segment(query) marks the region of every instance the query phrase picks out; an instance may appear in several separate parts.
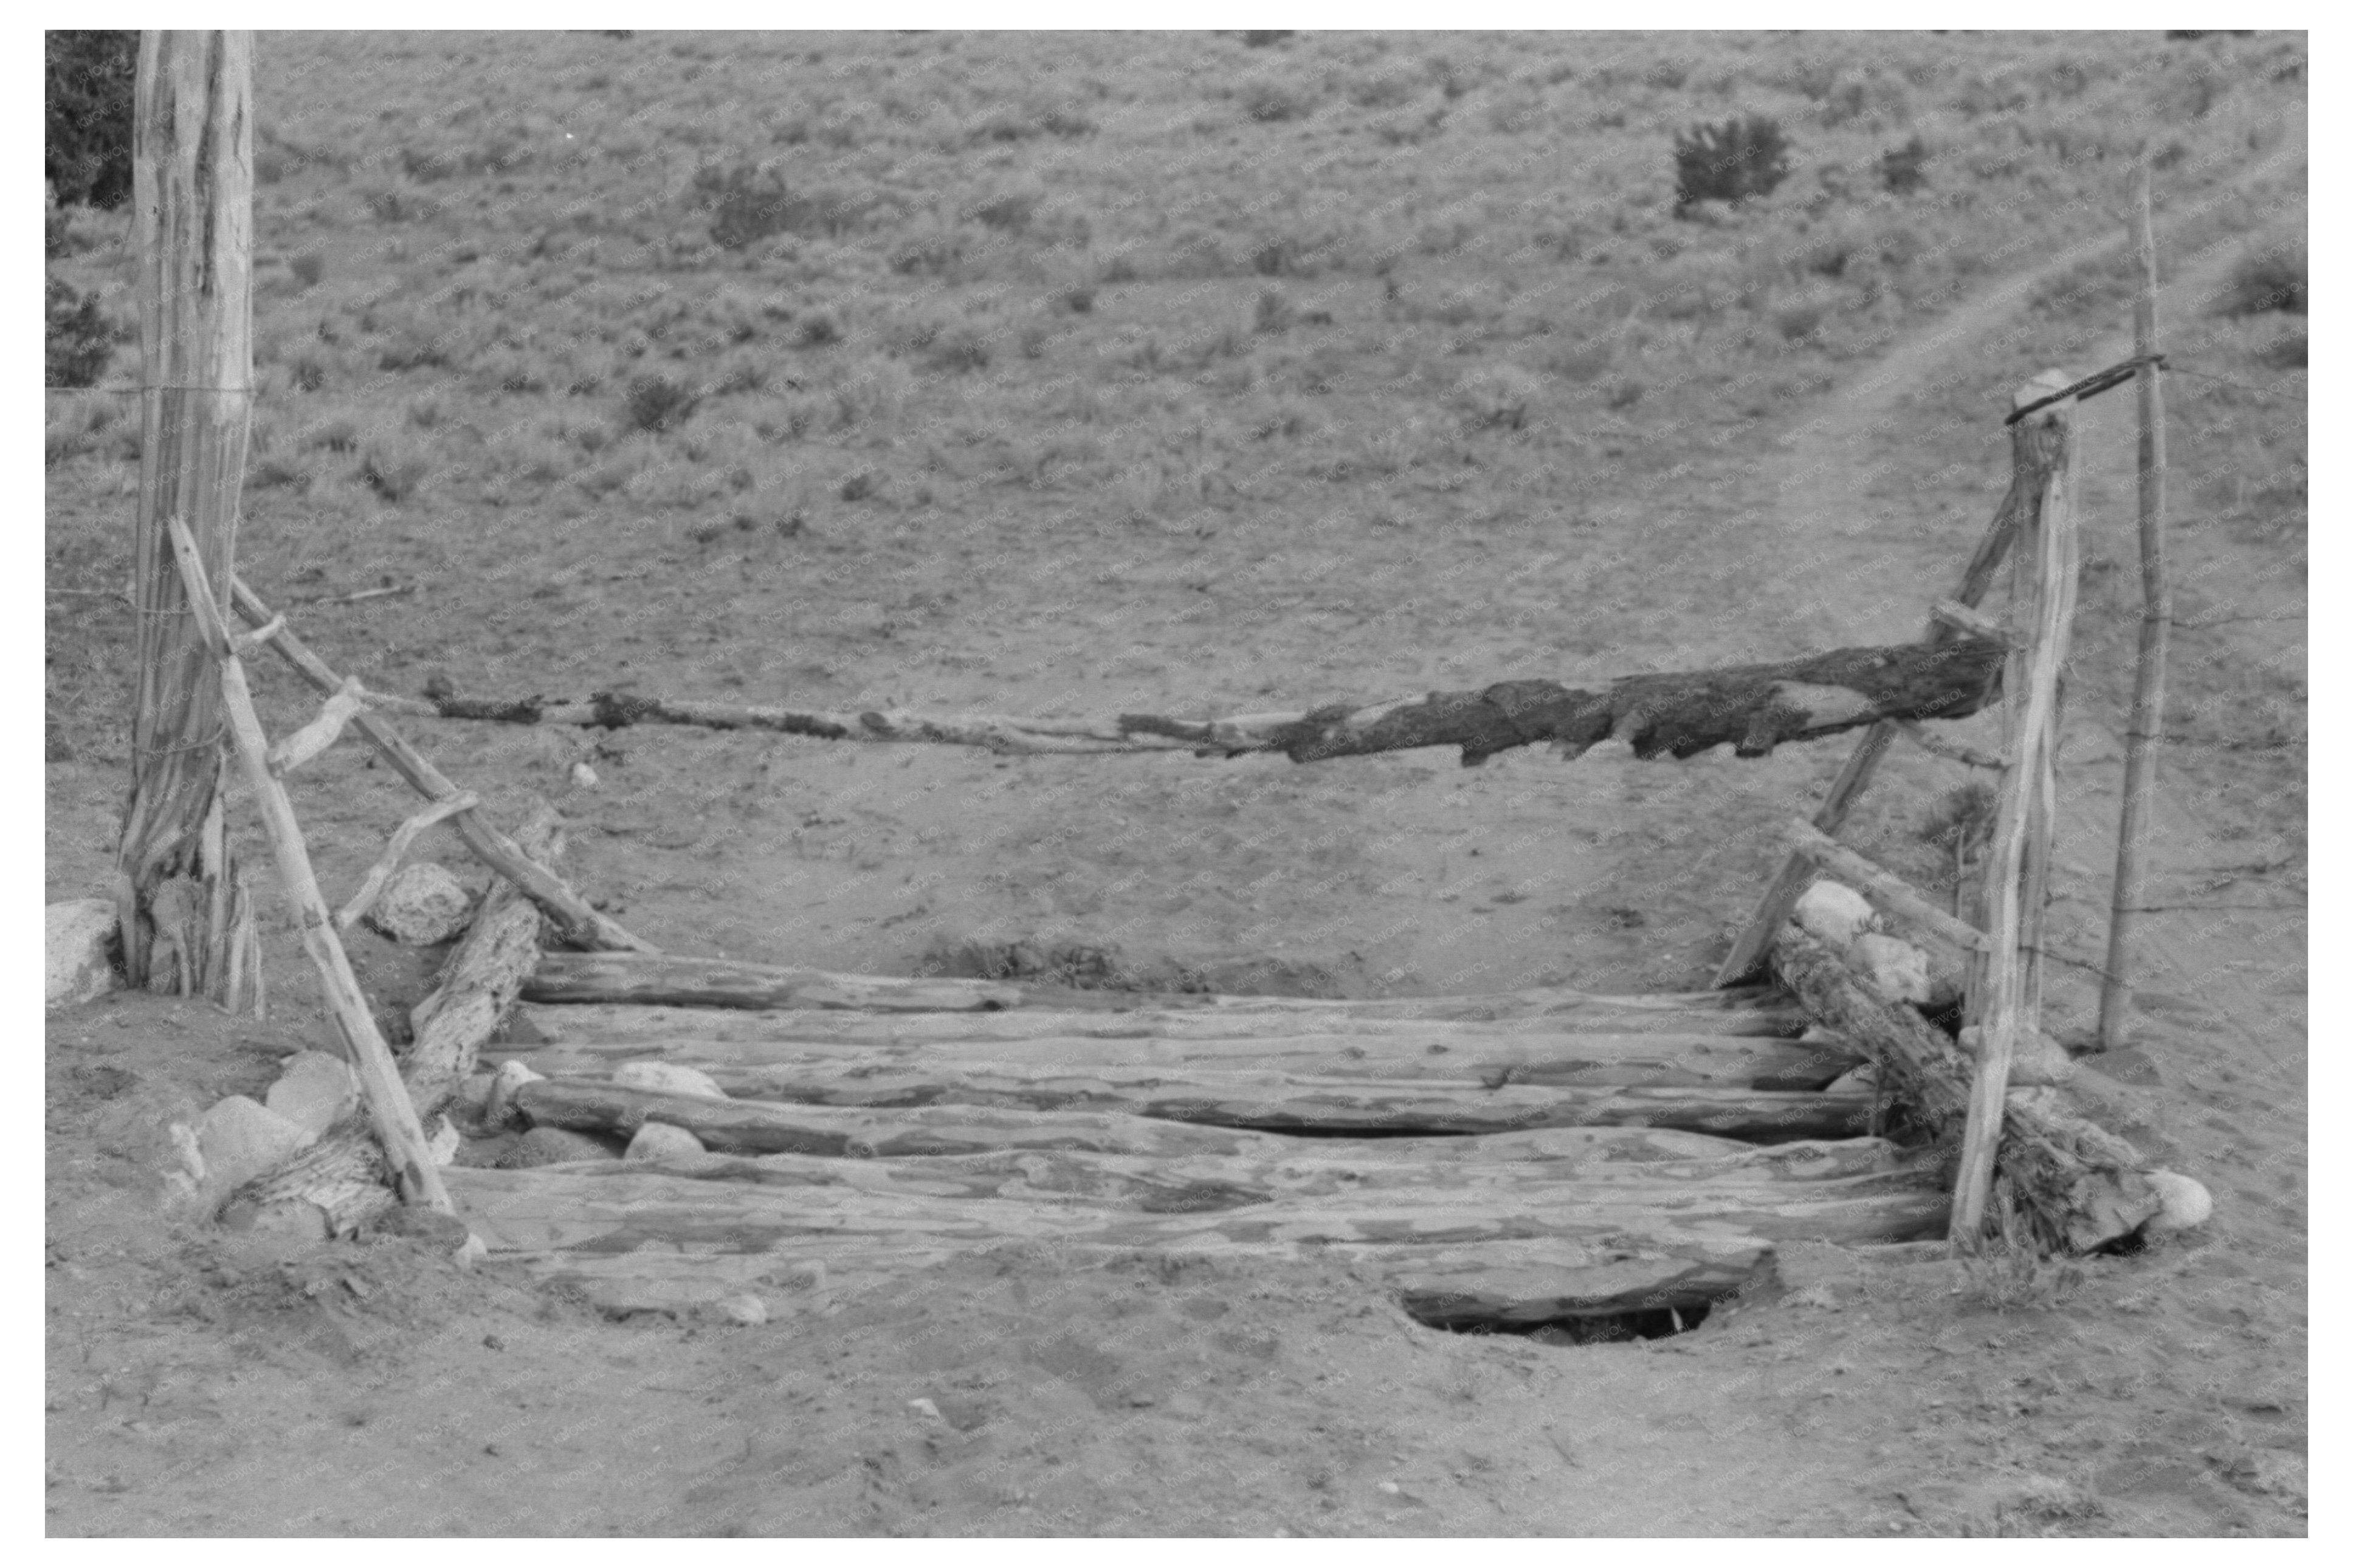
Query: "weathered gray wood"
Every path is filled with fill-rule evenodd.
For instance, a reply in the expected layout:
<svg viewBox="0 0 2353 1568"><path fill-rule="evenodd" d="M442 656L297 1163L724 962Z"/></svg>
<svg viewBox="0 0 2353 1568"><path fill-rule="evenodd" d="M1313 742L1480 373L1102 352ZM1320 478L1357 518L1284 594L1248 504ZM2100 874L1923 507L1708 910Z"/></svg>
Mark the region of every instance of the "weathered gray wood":
<svg viewBox="0 0 2353 1568"><path fill-rule="evenodd" d="M1978 924L1990 940L1972 969L1966 1014L1982 1027L1983 1050L1977 1062L1956 1182L1951 1238L1956 1247L1971 1251L1982 1241L2003 1129L2010 1073L2018 1038L2040 1025L2039 975L2034 966L2054 811L2060 682L2070 643L2076 594L2077 553L2072 456L2072 399L2047 406L2015 427L2031 432L2044 486L2042 499L2021 525L2011 599L2013 625L2003 682L2006 759L1985 868ZM2068 384L2063 373L2053 371L2042 379Z"/></svg>
<svg viewBox="0 0 2353 1568"><path fill-rule="evenodd" d="M543 912L512 882L501 879L484 900L466 934L449 956L438 986L411 1011L412 1041L403 1072L420 1115L430 1116L445 1108L474 1065L480 1048L494 1035L539 958ZM563 844L553 808L541 801L518 832L518 846L534 863L553 868L561 858Z"/></svg>
<svg viewBox="0 0 2353 1568"><path fill-rule="evenodd" d="M512 840L490 823L478 809L457 811L452 823L470 850L489 866L515 883L545 911L564 939L580 947L651 952L657 950L596 910L559 878L520 853ZM460 794L458 787L376 714L362 710L350 721L411 786L429 801L445 801ZM269 640L269 647L298 671L313 689L327 695L344 689L344 681L290 630L281 629ZM277 618L242 581L231 584L235 612L250 626L259 627Z"/></svg>
<svg viewBox="0 0 2353 1568"><path fill-rule="evenodd" d="M117 842L117 867L130 883L122 953L132 985L224 1000L229 946L213 931L236 874L223 840L204 831L228 775L227 720L218 669L191 616L167 522L180 517L193 534L208 582L226 585L231 574L251 399L252 37L248 31L148 31L142 34L134 89L132 237L138 272L142 445L132 553L136 673L130 795Z"/></svg>
<svg viewBox="0 0 2353 1568"><path fill-rule="evenodd" d="M623 1060L656 1059L689 1065L711 1073L729 1090L749 1089L776 1069L850 1074L942 1067L1008 1072L1113 1067L1163 1069L1231 1068L1279 1071L1311 1077L1415 1079L1494 1087L1508 1083L1670 1087L1708 1084L1778 1089L1820 1089L1863 1062L1858 1054L1835 1046L1768 1038L1667 1035L1365 1035L1351 1033L1258 1038L1203 1038L1068 1037L958 1042L725 1041L671 1038L653 1049L623 1041L591 1047L489 1047L486 1060L520 1059L547 1076L600 1076Z"/></svg>
<svg viewBox="0 0 2353 1568"><path fill-rule="evenodd" d="M762 1182L712 1180L613 1163L526 1172L458 1172L471 1220L492 1251L586 1278L677 1278L725 1255L759 1255L772 1276L820 1264L828 1275L907 1269L938 1259L1017 1242L1047 1243L1074 1261L1138 1251L1176 1257L1335 1257L1369 1265L1398 1283L1476 1303L1504 1266L1539 1273L1499 1289L1529 1318L1704 1304L1737 1289L1780 1238L1905 1240L1936 1229L1946 1200L1915 1180L1676 1186L1673 1195L1689 1205L1668 1214L1649 1191L1629 1188L1574 1204L1514 1200L1511 1175L1501 1189L1440 1188L1426 1181L1371 1191L1301 1194L1221 1208L1240 1194L1220 1184L1173 1191L1064 1155L1037 1166L1034 1154L950 1173L934 1162L803 1162Z"/></svg>
<svg viewBox="0 0 2353 1568"><path fill-rule="evenodd" d="M1586 1125L1636 1125L1692 1131L1761 1142L1857 1136L1866 1131L1872 1096L1725 1089L1462 1087L1409 1080L1312 1079L1277 1073L1191 1071L1182 1073L1107 1068L1082 1074L1004 1073L934 1070L870 1074L769 1072L759 1085L762 1098L670 1104L688 1097L660 1096L661 1119L689 1128L711 1146L748 1152L798 1150L797 1133L792 1105L886 1108L956 1104L1026 1109L1114 1110L1161 1120L1274 1131L1361 1133L1472 1133ZM516 1103L533 1122L588 1130L630 1131L649 1114L646 1093L593 1080L548 1079L522 1086Z"/></svg>
<svg viewBox="0 0 2353 1568"><path fill-rule="evenodd" d="M1989 942L1985 933L1936 907L1926 896L1867 858L1833 841L1802 819L1793 819L1784 831L1794 853L1855 889L1883 911L1968 951L1986 951Z"/></svg>
<svg viewBox="0 0 2353 1568"><path fill-rule="evenodd" d="M217 661L227 721L260 816L287 900L294 908L300 937L320 977L322 998L362 1089L364 1102L406 1201L447 1212L451 1205L427 1150L417 1116L338 938L308 858L307 846L283 785L267 765L268 742L251 700L241 663L230 646L228 626L205 574L196 540L185 522L175 516L166 521L201 641Z"/></svg>
<svg viewBox="0 0 2353 1568"><path fill-rule="evenodd" d="M1474 690L1435 692L1368 705L1336 703L1306 712L1193 721L1132 713L1107 720L1025 720L989 715L928 716L881 711L839 714L712 703L678 703L605 692L578 703L454 697L432 700L444 717L531 723L559 722L609 728L644 722L758 729L839 740L978 745L1003 752L1123 752L1184 749L1216 754L1279 750L1298 762L1434 746L1459 746L1466 766L1519 745L1548 742L1572 757L1613 736L1629 742L1639 757L1689 757L1725 743L1742 756L1765 756L1782 742L1809 740L1886 719L1962 718L1982 705L2000 650L1972 644L1846 649L1779 663L1629 677L1594 692L1541 679L1509 680Z"/></svg>
<svg viewBox="0 0 2353 1568"><path fill-rule="evenodd" d="M444 801L431 803L404 821L388 840L385 852L365 874L351 900L334 915L337 931L345 932L372 909L421 834L457 813L474 809L480 805L480 797L469 790Z"/></svg>
<svg viewBox="0 0 2353 1568"><path fill-rule="evenodd" d="M2063 1090L2014 1089L2008 1096L1997 1163L2011 1199L2042 1246L2084 1253L2131 1234L2159 1209L2159 1202L2145 1179L2147 1166L2129 1142L2084 1116ZM1793 926L1786 928L1775 949L1776 968L1821 1022L1873 1056L1883 1083L1942 1142L1956 1142L1967 1121L1978 1066L1955 1042L1923 1021L1910 1007L1881 999L1823 945Z"/></svg>
<svg viewBox="0 0 2353 1568"><path fill-rule="evenodd" d="M1486 997L1400 999L1395 1002L1333 1002L1309 1008L1183 1007L1184 997L1125 996L1130 1007L1079 1009L1033 1004L1025 988L1020 1005L1009 1010L862 1014L839 1008L769 1011L602 1003L521 1004L513 1015L527 1040L589 1046L625 1041L660 1050L668 1041L832 1040L872 1043L952 1042L1061 1037L1209 1039L1335 1034L1430 1039L1525 1034L1678 1035L1771 1038L1798 1037L1811 1020L1783 994L1737 1005L1644 1006L1636 999L1588 998L1552 993L1510 993ZM1426 1008L1420 1016L1395 1010L1408 1005Z"/></svg>

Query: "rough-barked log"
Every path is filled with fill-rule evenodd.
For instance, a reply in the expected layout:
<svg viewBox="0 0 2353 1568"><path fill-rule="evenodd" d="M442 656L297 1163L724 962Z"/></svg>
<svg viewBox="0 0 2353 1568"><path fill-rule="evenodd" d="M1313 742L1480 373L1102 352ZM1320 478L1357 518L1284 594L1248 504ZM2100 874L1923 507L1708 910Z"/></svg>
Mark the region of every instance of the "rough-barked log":
<svg viewBox="0 0 2353 1568"><path fill-rule="evenodd" d="M516 885L501 878L482 902L467 932L449 957L438 987L410 1011L413 1042L403 1062L403 1075L420 1116L429 1117L447 1107L464 1078L473 1071L479 1050L495 1034L541 956L542 912ZM519 847L535 863L554 868L564 849L553 807L542 801L516 835Z"/></svg>
<svg viewBox="0 0 2353 1568"><path fill-rule="evenodd" d="M1523 1083L1581 1087L1714 1085L1794 1090L1822 1089L1865 1059L1837 1046L1774 1039L1674 1035L1477 1034L1372 1036L1350 1033L1266 1038L1209 1038L1060 1037L995 1041L856 1043L820 1040L733 1042L672 1039L657 1052L619 1043L597 1047L488 1048L486 1059L519 1059L548 1077L598 1077L625 1060L658 1059L698 1068L733 1091L752 1093L771 1071L858 1073L942 1068L1007 1072L1113 1067L1157 1069L1233 1068L1278 1071L1310 1077L1418 1079L1490 1087Z"/></svg>
<svg viewBox="0 0 2353 1568"><path fill-rule="evenodd" d="M222 1212L223 1224L242 1228L270 1211L290 1208L314 1208L328 1236L346 1236L356 1232L397 1205L390 1173L377 1143L356 1121L345 1121L287 1163L248 1181L231 1194Z"/></svg>
<svg viewBox="0 0 2353 1568"><path fill-rule="evenodd" d="M1995 1163L2013 1203L2042 1247L2084 1253L2128 1236L2158 1211L2159 1200L2146 1180L2147 1164L2126 1141L2083 1116L2061 1089L2038 1089L2010 1091ZM1822 944L1792 925L1785 929L1775 948L1775 967L1816 1017L1874 1058L1882 1080L1942 1140L1957 1139L1966 1121L1977 1065L1958 1046L1904 1005L1883 1001Z"/></svg>
<svg viewBox="0 0 2353 1568"><path fill-rule="evenodd" d="M1133 713L1103 720L1028 720L988 715L925 716L894 711L831 713L714 703L680 703L605 692L581 702L448 697L430 700L444 718L617 728L649 722L755 729L838 740L976 745L1002 752L1134 752L1176 749L1227 755L1276 750L1298 762L1434 746L1459 746L1466 766L1513 747L1546 742L1573 757L1612 737L1629 742L1638 757L1689 757L1727 742L1743 757L1765 756L1782 742L1809 740L1882 721L1961 718L1983 707L2000 668L2001 646L1971 638L1949 645L1847 648L1790 661L1624 678L1596 692L1541 679L1504 681L1475 690L1438 692L1372 704L1335 703L1307 711L1197 721Z"/></svg>
<svg viewBox="0 0 2353 1568"><path fill-rule="evenodd" d="M1770 1251L1773 1237L1895 1241L1936 1232L1947 1208L1942 1194L1915 1186L1847 1198L1811 1199L1807 1183L1732 1188L1670 1215L1650 1202L1594 1201L1569 1207L1496 1199L1468 1204L1413 1189L1167 1213L1071 1196L1056 1202L816 1184L773 1186L702 1180L614 1164L527 1172L463 1171L459 1176L470 1220L492 1250L559 1268L607 1258L626 1277L689 1271L718 1256L764 1254L778 1275L820 1264L828 1275L880 1266L899 1273L935 1259L1014 1243L1043 1243L1077 1259L1127 1252L1182 1258L1325 1257L1366 1262L1395 1280L1419 1279L1474 1300L1481 1268L1461 1269L1463 1248L1544 1273L1544 1287L1514 1286L1512 1300L1548 1301L1552 1315L1704 1304L1739 1288Z"/></svg>
<svg viewBox="0 0 2353 1568"><path fill-rule="evenodd" d="M855 975L677 955L549 952L525 984L523 998L538 1002L613 1002L749 1009L830 1008L904 1011L956 1011L1011 1007L1021 1002L1019 986L967 979L918 979Z"/></svg>
<svg viewBox="0 0 2353 1568"><path fill-rule="evenodd" d="M996 1012L892 1013L866 1016L838 1009L766 1011L598 1003L522 1004L512 1014L527 1040L596 1047L617 1042L641 1043L648 1051L666 1050L670 1041L827 1040L871 1043L953 1042L1064 1037L1200 1039L1278 1037L1318 1033L1346 1033L1377 1037L1578 1033L1697 1035L1754 1038L1795 1037L1812 1021L1781 992L1736 1006L1655 1007L1633 1005L1643 999L1581 998L1573 994L1514 993L1485 997L1399 999L1393 1002L1330 1002L1310 1008L1185 1007L1183 997L1130 996L1128 1008L1071 1009L1033 1005L1026 990L1020 1006ZM1427 1009L1419 1016L1395 1011L1411 1005Z"/></svg>
<svg viewBox="0 0 2353 1568"><path fill-rule="evenodd" d="M477 808L458 811L451 821L469 848L488 866L519 885L546 913L565 941L586 949L650 952L657 950L598 910L554 873L533 862ZM405 780L428 801L446 801L460 794L456 785L384 721L372 712L361 711L350 721ZM290 630L281 629L269 639L269 647L287 661L313 689L326 695L343 689L345 682ZM276 617L241 580L232 584L232 601L237 615L252 626L263 626Z"/></svg>
<svg viewBox="0 0 2353 1568"><path fill-rule="evenodd" d="M1707 1088L1656 1089L1456 1088L1419 1081L1318 1079L1282 1074L1104 1068L1089 1074L997 1074L939 1070L852 1077L838 1074L768 1075L761 1100L662 1096L663 1120L694 1131L708 1146L743 1153L801 1150L792 1106L890 1108L957 1104L1014 1109L1113 1110L1161 1120L1274 1131L1383 1134L1475 1133L1586 1125L1636 1125L1692 1131L1761 1142L1859 1136L1866 1131L1873 1096ZM515 1103L533 1122L587 1130L631 1131L647 1117L645 1092L595 1080L545 1079L522 1086Z"/></svg>

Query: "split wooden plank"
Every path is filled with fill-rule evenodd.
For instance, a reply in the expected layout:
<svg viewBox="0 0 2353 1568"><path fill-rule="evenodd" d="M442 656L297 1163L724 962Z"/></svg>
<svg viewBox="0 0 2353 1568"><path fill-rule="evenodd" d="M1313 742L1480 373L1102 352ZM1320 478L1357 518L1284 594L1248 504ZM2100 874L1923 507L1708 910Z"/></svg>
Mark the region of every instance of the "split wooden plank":
<svg viewBox="0 0 2353 1568"><path fill-rule="evenodd" d="M1939 908L1901 879L1860 854L1834 841L1802 819L1793 819L1784 830L1793 853L1854 889L1883 911L1969 952L1987 952L1990 942L1985 933Z"/></svg>
<svg viewBox="0 0 2353 1568"><path fill-rule="evenodd" d="M1984 1040L1973 1084L1956 1184L1951 1240L1957 1249L1974 1250L1982 1239L2004 1125L2010 1068L2020 1035L2039 1026L2039 942L2055 799L2055 762L2062 673L2068 651L2076 595L2077 548L2073 490L2072 400L2051 405L2013 428L2029 434L2043 477L2042 500L2022 526L2011 601L2016 620L2003 679L2006 757L1986 864L1978 923L1991 940L1972 969L1967 1013ZM2063 373L2052 371L2042 379L2067 385Z"/></svg>
<svg viewBox="0 0 2353 1568"><path fill-rule="evenodd" d="M2008 634L2000 621L1971 607L1950 600L1942 600L1932 605L1931 616L1939 624L1961 635L2007 646Z"/></svg>
<svg viewBox="0 0 2353 1568"><path fill-rule="evenodd" d="M182 518L167 520L168 533L203 641L218 663L227 722L269 841L283 890L295 911L300 937L320 977L322 997L362 1089L363 1099L405 1200L448 1213L452 1205L431 1157L417 1113L339 941L310 862L305 841L283 786L267 763L268 742L252 702L240 661L230 647L228 628L207 582L195 539Z"/></svg>
<svg viewBox="0 0 2353 1568"><path fill-rule="evenodd" d="M869 1075L768 1075L760 1100L660 1096L659 1118L694 1131L708 1146L743 1152L793 1152L804 1147L796 1106L893 1108L955 1104L1025 1109L1113 1110L1154 1119L1271 1131L1332 1133L1478 1133L1583 1125L1637 1125L1692 1131L1761 1142L1859 1136L1867 1131L1873 1095L1708 1088L1459 1088L1412 1080L1324 1079L1282 1074L1104 1068L1088 1074L997 1074L942 1070ZM532 1121L590 1131L631 1131L649 1114L648 1093L598 1080L545 1079L523 1085L516 1102Z"/></svg>
<svg viewBox="0 0 2353 1568"><path fill-rule="evenodd" d="M2033 444L2012 426L2012 470L2010 486L1966 568L1950 602L1972 609L1982 602L2028 509L2040 505L2043 478L2035 465ZM1785 856L1778 873L1717 972L1718 985L1743 984L1766 970L1777 938L1811 876L1810 867L1795 853ZM1840 772L1810 822L1817 830L1833 837L1871 783L1897 731L1897 718L1873 723ZM1962 635L1932 616L1923 640L1928 646L1941 646ZM1999 647L1980 641L1976 646Z"/></svg>
<svg viewBox="0 0 2353 1568"><path fill-rule="evenodd" d="M1939 756L1979 769L1998 770L2006 765L2001 757L1934 733L1918 724L1905 722L1896 726L1898 731L1924 750Z"/></svg>
<svg viewBox="0 0 2353 1568"><path fill-rule="evenodd" d="M327 699L317 716L298 730L285 735L271 746L268 760L272 772L284 777L327 750L338 740L348 722L366 709L364 689L355 678L347 678L342 686Z"/></svg>
<svg viewBox="0 0 2353 1568"><path fill-rule="evenodd" d="M2148 1167L2130 1143L2082 1114L2063 1089L2014 1089L2007 1095L1998 1165L2014 1202L2043 1246L2084 1253L2128 1236L2159 1210L2159 1200L2146 1179ZM1817 1017L1875 1058L1882 1080L1938 1140L1956 1140L1965 1125L1979 1066L1957 1044L1930 1026L1908 1006L1882 999L1824 945L1793 926L1785 930L1775 949L1776 968Z"/></svg>
<svg viewBox="0 0 2353 1568"><path fill-rule="evenodd" d="M865 1073L940 1068L1005 1072L1097 1067L1257 1069L1318 1077L1417 1079L1493 1087L1513 1083L1672 1087L1708 1084L1784 1089L1822 1089L1865 1059L1836 1044L1702 1036L1523 1035L1437 1038L1347 1034L1271 1038L1207 1039L1060 1037L987 1042L665 1041L658 1051L622 1042L596 1047L488 1047L486 1060L521 1060L546 1077L599 1077L624 1060L661 1060L702 1069L733 1091L754 1088L774 1070Z"/></svg>
<svg viewBox="0 0 2353 1568"><path fill-rule="evenodd" d="M459 833L477 858L518 886L548 914L564 941L583 948L648 952L658 951L597 910L560 878L523 856L510 837L493 826L479 810L462 810L451 818ZM431 801L445 801L459 794L458 787L375 713L363 710L350 721L417 793ZM322 695L343 690L345 682L290 630L280 629L269 645ZM240 579L231 583L235 610L250 626L263 626L277 618Z"/></svg>
<svg viewBox="0 0 2353 1568"><path fill-rule="evenodd" d="M713 1047L749 1049L766 1043L923 1044L959 1045L1043 1039L1141 1040L1280 1039L1325 1034L1383 1041L1411 1040L1425 1045L1526 1037L1577 1037L1576 1044L1597 1051L1640 1050L1647 1039L1707 1037L1766 1043L1800 1036L1812 1021L1785 997L1783 1005L1727 1010L1594 1012L1573 1010L1504 1017L1392 1017L1356 1012L1253 1012L1231 1009L1084 1011L1028 1006L998 1012L862 1014L837 1009L774 1012L617 1004L521 1004L515 1010L509 1048L519 1053L541 1047L670 1055Z"/></svg>

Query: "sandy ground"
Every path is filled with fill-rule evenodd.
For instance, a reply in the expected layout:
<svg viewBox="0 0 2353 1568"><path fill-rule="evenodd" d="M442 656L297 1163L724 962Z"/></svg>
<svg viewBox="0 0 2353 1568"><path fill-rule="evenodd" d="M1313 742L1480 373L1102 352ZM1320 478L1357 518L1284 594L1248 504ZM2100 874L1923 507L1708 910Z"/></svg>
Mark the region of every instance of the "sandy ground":
<svg viewBox="0 0 2353 1568"><path fill-rule="evenodd" d="M2213 1223L2142 1255L2027 1271L1792 1247L1775 1287L1662 1342L1570 1346L1429 1331L1341 1267L1082 1268L1018 1248L915 1277L887 1291L787 1300L757 1329L597 1314L396 1234L298 1255L154 1217L160 1126L223 1093L255 1090L322 1028L287 931L274 931L270 1023L121 995L50 1020L47 1041L47 1506L51 1534L2302 1534L2306 1525L2306 1070L2301 769L2212 747L2183 755L2161 821L2154 935L2134 1048L2091 1079L2146 1151L2214 1189ZM790 637L797 700L831 707L919 693L922 707L1033 713L1268 709L1534 673L1588 678L1914 636L1989 517L2004 470L1976 384L1973 432L1947 451L1888 443L1886 422L1935 411L1942 367L1987 350L2007 296L1987 295L1887 355L1624 540L1548 546L1542 521L1425 534L1344 519L1345 569L1325 534L1235 511L1223 532L1102 531L1082 515L987 519L948 539L898 529L748 545L665 578L623 550L502 563L450 538L375 541L448 580L416 603L297 617L322 652L396 689L444 667L468 689L489 664L554 689L600 684L617 648L646 692L710 691L738 642ZM1809 806L1844 753L1835 741L1756 763L1507 755L1474 771L1427 753L1314 765L1156 757L1032 759L644 729L605 736L414 722L412 737L506 818L543 793L568 815L576 877L626 922L673 949L881 972L915 970L971 940L1084 941L1241 979L1408 995L1558 981L1612 990L1701 984L1771 868L1774 825ZM2126 595L2088 601L2058 910L2061 950L2096 962L2116 783ZM358 749L343 747L306 775L298 801L327 884L348 886L405 805ZM122 777L120 756L89 745L47 767L48 896L101 887ZM2128 393L2086 411L2087 546L2130 563ZM2301 608L2271 542L2219 527L2185 530L2184 566L2212 598ZM1898 759L1852 837L1925 875L1936 863L1909 830L1953 777L1919 756ZM388 1006L422 994L427 962L356 938L364 980ZM2251 658L2302 649L2300 622L2220 630ZM2052 1006L2065 1027L2089 1024L2089 973L2060 965ZM2232 677L2205 647L2178 666L2183 690ZM300 707L273 671L273 723Z"/></svg>

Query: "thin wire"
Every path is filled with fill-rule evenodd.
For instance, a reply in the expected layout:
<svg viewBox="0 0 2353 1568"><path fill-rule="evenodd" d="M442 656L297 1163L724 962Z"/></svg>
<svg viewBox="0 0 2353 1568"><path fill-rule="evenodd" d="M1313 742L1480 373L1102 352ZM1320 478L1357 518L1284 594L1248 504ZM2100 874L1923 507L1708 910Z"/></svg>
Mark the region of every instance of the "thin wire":
<svg viewBox="0 0 2353 1568"><path fill-rule="evenodd" d="M228 724L224 721L221 726L206 740L180 745L163 747L134 745L134 751L148 757L162 756L218 747L228 731Z"/></svg>
<svg viewBox="0 0 2353 1568"><path fill-rule="evenodd" d="M227 387L185 384L165 384L151 386L109 387L90 387L60 386L45 384L45 390L51 392L82 392L118 395L134 395L153 391L208 392L225 395L257 396L259 389L252 387Z"/></svg>
<svg viewBox="0 0 2353 1568"><path fill-rule="evenodd" d="M2180 374L2216 383L2253 395L2264 397L2278 397L2290 395L2279 389L2258 387L2209 373L2170 365Z"/></svg>

